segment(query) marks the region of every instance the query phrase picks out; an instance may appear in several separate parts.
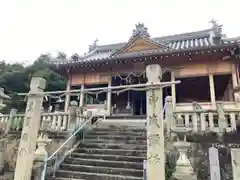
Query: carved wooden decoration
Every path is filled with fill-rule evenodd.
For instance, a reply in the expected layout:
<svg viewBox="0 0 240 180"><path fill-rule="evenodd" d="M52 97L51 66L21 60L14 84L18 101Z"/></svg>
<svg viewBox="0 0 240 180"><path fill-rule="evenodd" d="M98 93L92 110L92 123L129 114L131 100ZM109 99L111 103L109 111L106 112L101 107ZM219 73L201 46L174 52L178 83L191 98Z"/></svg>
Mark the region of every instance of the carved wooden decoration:
<svg viewBox="0 0 240 180"><path fill-rule="evenodd" d="M156 43L155 43L150 40L146 38L147 39L140 37L138 37L134 39L127 44L121 49L119 51L117 54L125 53L130 52L144 51L149 50L150 50L163 48L165 48L160 45Z"/></svg>

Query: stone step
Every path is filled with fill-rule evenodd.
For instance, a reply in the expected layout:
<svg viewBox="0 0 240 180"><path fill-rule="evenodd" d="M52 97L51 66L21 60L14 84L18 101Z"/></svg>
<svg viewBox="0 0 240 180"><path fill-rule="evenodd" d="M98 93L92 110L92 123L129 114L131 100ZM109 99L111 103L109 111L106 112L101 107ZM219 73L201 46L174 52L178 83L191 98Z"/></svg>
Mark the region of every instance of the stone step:
<svg viewBox="0 0 240 180"><path fill-rule="evenodd" d="M117 155L134 156L140 156L145 157L146 155L146 150L134 150L118 149L105 149L99 148L101 149L97 148L77 148L74 152L82 153L95 154L102 154Z"/></svg>
<svg viewBox="0 0 240 180"><path fill-rule="evenodd" d="M142 170L143 168L143 162L137 162L119 161L114 161L106 160L96 159L78 158L69 157L64 160L64 163L69 164L75 164L86 165L97 166L113 168L122 168Z"/></svg>
<svg viewBox="0 0 240 180"><path fill-rule="evenodd" d="M147 138L147 137L142 135L134 136L117 135L113 136L105 135L99 135L95 136L97 135L86 134L84 137L85 141L87 139L92 139L105 140L110 139L114 140L112 139L117 140L146 140Z"/></svg>
<svg viewBox="0 0 240 180"><path fill-rule="evenodd" d="M46 180L68 180L70 179L69 178L55 177L47 177ZM79 179L71 178L70 180L87 180L85 179L81 179L83 178Z"/></svg>
<svg viewBox="0 0 240 180"><path fill-rule="evenodd" d="M114 144L134 144L147 145L147 140L123 140L107 139L84 139L83 142L86 143L99 143Z"/></svg>
<svg viewBox="0 0 240 180"><path fill-rule="evenodd" d="M117 155L101 154L94 154L78 153L72 153L71 156L73 158L77 158L94 159L106 160L115 161L120 161L137 162L141 163L146 159L145 157L137 156L131 156Z"/></svg>
<svg viewBox="0 0 240 180"><path fill-rule="evenodd" d="M64 164L66 163L62 164L61 163L60 170L65 170L81 172L97 173L104 174L121 175L127 176L142 177L143 175L143 170L134 169L124 168L115 168L111 167L95 166L91 165L73 164Z"/></svg>
<svg viewBox="0 0 240 180"><path fill-rule="evenodd" d="M143 133L141 132L146 133L146 128L142 129L144 128L128 128L122 127L124 128L118 127L114 127L116 128L94 128L93 131L96 132L135 132L140 133L138 132Z"/></svg>
<svg viewBox="0 0 240 180"><path fill-rule="evenodd" d="M72 178L83 178L89 180L142 180L142 177L125 176L119 175L104 174L94 173L81 172L71 171L62 170L58 170L56 171L56 175L57 177Z"/></svg>
<svg viewBox="0 0 240 180"><path fill-rule="evenodd" d="M130 136L146 136L146 132L139 132L125 131L121 132L117 131L92 131L88 132L89 135L93 135L97 136L102 135L115 136L119 135Z"/></svg>
<svg viewBox="0 0 240 180"><path fill-rule="evenodd" d="M84 148L88 148L105 149L119 149L124 148L122 149L138 150L146 150L147 148L147 146L146 145L134 144L129 144L121 143L123 144L105 143L98 142L92 143L87 143L83 141L79 145L79 147Z"/></svg>

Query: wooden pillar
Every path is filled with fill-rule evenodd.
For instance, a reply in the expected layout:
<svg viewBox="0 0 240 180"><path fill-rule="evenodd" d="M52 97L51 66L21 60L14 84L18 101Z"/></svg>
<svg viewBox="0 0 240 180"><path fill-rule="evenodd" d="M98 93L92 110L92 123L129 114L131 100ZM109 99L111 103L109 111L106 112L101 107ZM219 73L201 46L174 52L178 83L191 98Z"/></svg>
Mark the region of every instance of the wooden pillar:
<svg viewBox="0 0 240 180"><path fill-rule="evenodd" d="M147 102L147 138L148 142L147 149L147 178L148 180L152 180L161 179L165 179L165 159L164 136L164 123L162 113L163 108L162 105L162 97L163 99L162 87L159 87L161 88L147 90L146 94ZM152 65L147 66L146 73L148 79L148 83L159 83L162 76L162 71L160 66L156 64Z"/></svg>
<svg viewBox="0 0 240 180"><path fill-rule="evenodd" d="M236 69L235 64L232 64L232 89L233 89L238 86L237 73ZM234 95L234 99L236 102L237 97L237 93L239 92L235 92Z"/></svg>
<svg viewBox="0 0 240 180"><path fill-rule="evenodd" d="M216 107L215 106L215 101L216 103L215 96L215 91L214 82L214 78L213 74L209 74L209 81L210 91L210 95L212 106Z"/></svg>
<svg viewBox="0 0 240 180"><path fill-rule="evenodd" d="M84 95L85 94L81 93L79 99L79 107L83 107L84 103ZM81 91L85 90L84 89L84 84L82 84L81 87Z"/></svg>
<svg viewBox="0 0 240 180"><path fill-rule="evenodd" d="M176 86L177 85L173 84L171 86L171 90L172 102L174 108L176 105ZM173 70L171 73L171 81L175 81L175 74Z"/></svg>
<svg viewBox="0 0 240 180"><path fill-rule="evenodd" d="M30 88L30 92L28 96L28 100L26 109L24 122L21 137L19 146L16 166L15 171L14 180L30 180L32 171L35 151L36 149L38 133L40 127L41 113L41 109L43 101L43 98L44 94L39 94L37 93L42 93L45 88L46 83L45 79L36 77L34 77L31 81Z"/></svg>
<svg viewBox="0 0 240 180"><path fill-rule="evenodd" d="M107 95L107 107L108 115L111 115L112 111L111 113L112 108L111 97L112 95L111 90L108 90ZM108 87L111 87L111 77L108 84Z"/></svg>
<svg viewBox="0 0 240 180"><path fill-rule="evenodd" d="M67 112L68 110L69 105L70 101L70 94L67 94L65 98L65 102L64 111ZM66 89L66 91L70 91L71 87L70 79L69 77Z"/></svg>

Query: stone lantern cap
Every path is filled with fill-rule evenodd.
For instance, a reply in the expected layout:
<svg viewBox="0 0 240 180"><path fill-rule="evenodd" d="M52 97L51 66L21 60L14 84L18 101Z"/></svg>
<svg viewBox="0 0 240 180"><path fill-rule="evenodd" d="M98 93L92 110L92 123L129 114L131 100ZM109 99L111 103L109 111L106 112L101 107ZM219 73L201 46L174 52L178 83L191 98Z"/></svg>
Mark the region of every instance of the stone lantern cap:
<svg viewBox="0 0 240 180"><path fill-rule="evenodd" d="M172 130L171 131L175 133L183 134L187 133L191 131L191 128L183 127L174 127L170 129Z"/></svg>
<svg viewBox="0 0 240 180"><path fill-rule="evenodd" d="M6 95L4 92L4 88L0 88L0 99L11 99L10 96Z"/></svg>
<svg viewBox="0 0 240 180"><path fill-rule="evenodd" d="M236 92L240 92L240 85L238 85L234 87L233 91Z"/></svg>

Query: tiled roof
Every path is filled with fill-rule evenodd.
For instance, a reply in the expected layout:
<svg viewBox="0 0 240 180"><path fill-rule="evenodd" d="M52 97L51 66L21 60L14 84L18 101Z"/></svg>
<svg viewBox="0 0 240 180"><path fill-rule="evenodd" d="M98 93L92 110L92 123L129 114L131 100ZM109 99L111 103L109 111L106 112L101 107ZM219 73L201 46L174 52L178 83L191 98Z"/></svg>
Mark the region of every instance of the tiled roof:
<svg viewBox="0 0 240 180"><path fill-rule="evenodd" d="M57 64L82 64L105 60L107 60L118 57L117 58L121 57L121 58L141 55L142 54L149 54L165 52L172 52L181 51L211 47L227 44L235 43L238 40L231 38L233 39L224 39L221 33L221 26L214 26L213 28L204 30L181 34L168 36L158 37L154 38L150 38L146 28L144 28L143 24L136 25L136 29L133 31L133 35L128 42L122 43L113 44L105 45L94 45L94 49L82 56L76 61L70 60L66 62L56 61L52 63ZM133 36L139 35L144 36L144 32L146 34L145 38L149 38L149 40L159 45L163 45L168 48L157 49L139 52L123 53L119 55L115 56L115 52L116 52L122 48L128 43L132 40ZM138 28L140 25L140 31ZM136 32L139 31L139 33Z"/></svg>

